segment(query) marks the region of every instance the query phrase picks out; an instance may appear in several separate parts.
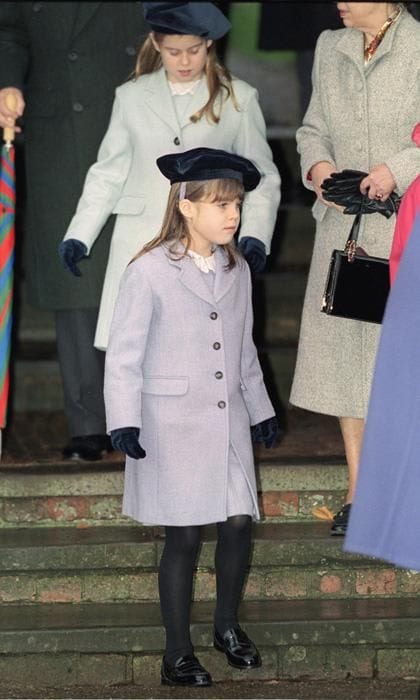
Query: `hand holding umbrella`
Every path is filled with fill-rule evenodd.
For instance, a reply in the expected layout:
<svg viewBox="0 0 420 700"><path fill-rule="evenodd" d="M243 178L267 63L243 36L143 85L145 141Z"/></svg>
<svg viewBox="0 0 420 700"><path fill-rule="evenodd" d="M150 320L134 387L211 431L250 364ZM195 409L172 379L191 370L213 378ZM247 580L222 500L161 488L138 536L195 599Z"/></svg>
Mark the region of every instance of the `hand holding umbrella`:
<svg viewBox="0 0 420 700"><path fill-rule="evenodd" d="M11 340L13 276L14 250L15 231L14 227L15 209L15 181L14 152L13 144L15 133L13 126L3 129L3 136L5 143L2 148L1 155L0 200L0 429L5 428L9 388L9 364ZM16 110L16 96L11 92L6 98L9 109Z"/></svg>

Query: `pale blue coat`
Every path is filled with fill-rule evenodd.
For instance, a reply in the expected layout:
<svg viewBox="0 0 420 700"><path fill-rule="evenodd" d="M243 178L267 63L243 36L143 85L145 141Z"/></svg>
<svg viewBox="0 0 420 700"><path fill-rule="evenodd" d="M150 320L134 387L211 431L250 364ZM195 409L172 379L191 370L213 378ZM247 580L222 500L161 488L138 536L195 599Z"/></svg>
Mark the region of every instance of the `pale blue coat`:
<svg viewBox="0 0 420 700"><path fill-rule="evenodd" d="M216 249L216 279L213 293L190 256L175 261L168 257L162 245L129 265L123 276L112 325L109 344L106 355L105 392L108 431L127 426L141 427L140 441L147 454L145 459L137 461L127 457L126 464L123 513L143 523L180 526L210 523L226 520L230 446L241 464L258 514L253 452L250 437L250 426L275 415L267 394L252 335L253 325L250 272L243 260L232 270L225 271L226 258L222 249Z"/></svg>
<svg viewBox="0 0 420 700"><path fill-rule="evenodd" d="M241 237L252 236L261 240L269 253L280 196L280 177L272 159L272 154L266 139L266 129L256 90L241 80L232 81L239 110L235 108L232 100L224 101L219 124L210 123L205 116L195 125L188 118L207 102L209 95L205 79L201 81L183 118L179 124L164 68L156 72L145 75L118 88L108 129L100 148L97 162L90 168L76 212L65 235L65 239L75 238L85 243L89 253L103 226L111 213L117 214L101 301L95 344L100 349L106 349L114 305L122 273L135 254L159 232L167 202L169 183L156 166L156 159L163 154L180 152L200 146L222 149L239 154L253 161L263 175L260 185L247 196L242 215Z"/></svg>

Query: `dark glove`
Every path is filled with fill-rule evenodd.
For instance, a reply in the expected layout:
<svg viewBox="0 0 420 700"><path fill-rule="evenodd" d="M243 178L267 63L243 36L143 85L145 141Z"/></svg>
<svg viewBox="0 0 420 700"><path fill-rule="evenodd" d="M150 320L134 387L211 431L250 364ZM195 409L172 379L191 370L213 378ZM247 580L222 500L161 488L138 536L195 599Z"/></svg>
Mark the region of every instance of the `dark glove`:
<svg viewBox="0 0 420 700"><path fill-rule="evenodd" d="M266 262L266 252L264 244L260 240L250 236L247 236L239 240L238 247L245 258L253 274L263 272Z"/></svg>
<svg viewBox="0 0 420 700"><path fill-rule="evenodd" d="M139 443L140 429L135 427L125 427L117 429L111 430L110 434L112 446L116 450L124 453L135 460L142 459L147 455L145 451Z"/></svg>
<svg viewBox="0 0 420 700"><path fill-rule="evenodd" d="M251 427L251 437L253 443L264 443L266 448L273 448L278 440L279 434L279 427L276 415Z"/></svg>
<svg viewBox="0 0 420 700"><path fill-rule="evenodd" d="M61 242L59 245L58 252L61 260L65 268L71 272L74 276L81 276L81 272L76 263L86 256L87 248L84 243L76 239L69 239Z"/></svg>
<svg viewBox="0 0 420 700"><path fill-rule="evenodd" d="M344 207L344 214L360 214L379 213L388 218L398 211L400 200L399 196L393 191L387 200L371 199L366 195L363 195L360 190L360 184L367 175L364 171L344 170L339 173L334 173L328 178L324 180L321 186L323 198L328 201Z"/></svg>

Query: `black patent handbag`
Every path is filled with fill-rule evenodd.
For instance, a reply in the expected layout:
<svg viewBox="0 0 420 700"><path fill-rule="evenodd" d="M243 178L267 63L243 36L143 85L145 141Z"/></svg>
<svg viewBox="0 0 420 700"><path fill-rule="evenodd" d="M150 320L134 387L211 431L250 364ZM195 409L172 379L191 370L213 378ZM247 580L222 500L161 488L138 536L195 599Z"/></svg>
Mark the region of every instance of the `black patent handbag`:
<svg viewBox="0 0 420 700"><path fill-rule="evenodd" d="M389 276L389 260L382 258L370 256L357 246L357 240L360 228L361 214L356 214L347 242L343 250L333 250L331 257L322 303L321 311L330 315L368 322L381 324L390 287Z"/></svg>

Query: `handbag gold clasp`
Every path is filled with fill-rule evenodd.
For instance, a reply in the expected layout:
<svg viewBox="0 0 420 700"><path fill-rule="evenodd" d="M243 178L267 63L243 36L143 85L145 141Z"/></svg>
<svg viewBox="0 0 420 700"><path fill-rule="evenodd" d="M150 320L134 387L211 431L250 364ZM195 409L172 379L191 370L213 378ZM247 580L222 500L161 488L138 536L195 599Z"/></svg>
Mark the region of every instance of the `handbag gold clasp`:
<svg viewBox="0 0 420 700"><path fill-rule="evenodd" d="M356 254L357 245L356 241L352 240L353 241L347 241L345 248L345 251L347 255L348 262L353 262L354 258Z"/></svg>

